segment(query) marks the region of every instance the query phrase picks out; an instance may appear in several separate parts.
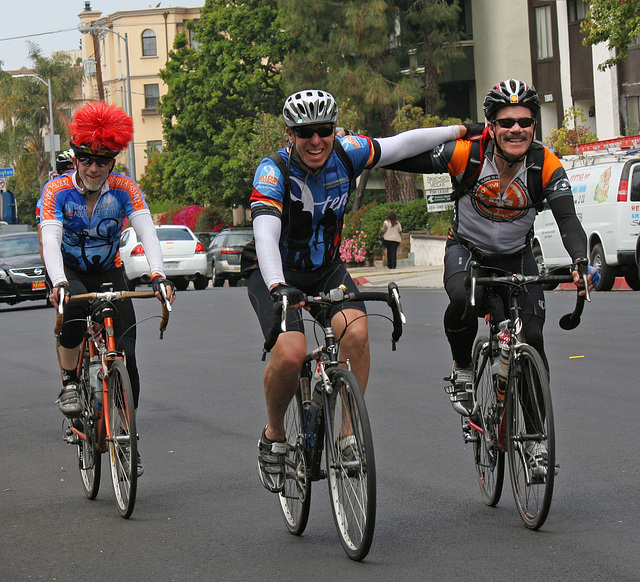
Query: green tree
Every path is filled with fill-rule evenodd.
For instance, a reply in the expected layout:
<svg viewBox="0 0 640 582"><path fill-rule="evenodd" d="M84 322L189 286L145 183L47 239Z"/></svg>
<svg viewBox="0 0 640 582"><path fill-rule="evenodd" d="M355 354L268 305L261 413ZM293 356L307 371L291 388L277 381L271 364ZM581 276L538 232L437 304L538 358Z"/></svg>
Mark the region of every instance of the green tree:
<svg viewBox="0 0 640 582"><path fill-rule="evenodd" d="M406 104L425 98L436 107L435 92L437 72L457 55L455 26L459 9L456 1L450 3L439 0L408 1L404 0L346 0L342 2L301 2L297 0L280 0L282 25L298 40L297 50L288 55L283 64L283 73L287 87L291 91L306 87L324 87L342 101L349 99L363 112L367 129L382 135L391 135L396 110ZM414 177L389 171L385 178L388 199L406 201L417 197ZM409 53L417 51L429 74L424 77L415 74L402 74L409 63ZM438 49L437 58L434 49L437 45Z"/></svg>
<svg viewBox="0 0 640 582"><path fill-rule="evenodd" d="M4 165L12 165L15 170L15 176L9 185L17 194L19 221L33 224L35 204L47 179L50 169L50 153L45 151L45 137L49 132L48 88L42 82L30 77L14 78L4 72L0 77L0 117L2 124L0 135L0 159ZM51 84L54 131L60 135L61 149L67 149L69 138L68 126L70 121L68 114L83 73L81 67L74 67L68 54L56 53L50 58L44 57L40 48L32 43L28 57L34 64L34 73Z"/></svg>
<svg viewBox="0 0 640 582"><path fill-rule="evenodd" d="M566 155L575 153L575 149L578 144L596 141L597 137L595 133L591 132L588 126L579 124L580 121L584 122L586 119L583 110L579 107L572 106L566 111L560 128L553 128L551 135L547 139L551 145L555 148L560 157Z"/></svg>
<svg viewBox="0 0 640 582"><path fill-rule="evenodd" d="M169 87L167 95L160 100L166 146L158 164L166 192L185 202L225 204L247 204L252 176L242 171L245 163L240 153L249 149L247 144L255 119L264 113L276 114L280 110L284 96L280 84L280 64L286 53L292 50L291 37L276 24L278 12L276 0L250 0L246 1L206 0L199 23L187 23L198 41L195 47L188 44L185 34L178 36L165 69L159 74Z"/></svg>
<svg viewBox="0 0 640 582"><path fill-rule="evenodd" d="M586 18L581 24L581 32L588 36L582 41L585 46L597 44L601 42L607 42L609 49L615 51L615 55L598 64L598 69L603 71L628 59L628 45L637 39L640 34L640 0L590 0Z"/></svg>

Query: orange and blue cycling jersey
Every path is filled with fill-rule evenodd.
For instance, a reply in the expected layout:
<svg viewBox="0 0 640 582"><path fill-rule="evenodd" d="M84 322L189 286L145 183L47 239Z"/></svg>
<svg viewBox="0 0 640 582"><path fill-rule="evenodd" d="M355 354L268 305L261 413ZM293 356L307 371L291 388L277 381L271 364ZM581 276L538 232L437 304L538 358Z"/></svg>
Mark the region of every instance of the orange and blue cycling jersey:
<svg viewBox="0 0 640 582"><path fill-rule="evenodd" d="M280 244L283 266L287 269L302 271L313 270L326 265L335 260L339 248L344 216L350 192L349 172L334 149L327 162L318 173L312 174L300 167L294 155L289 164L290 146L278 151L289 168L289 196L285 197L285 182L281 172L270 158L263 159L255 174L251 199L252 218L262 214L271 214L282 218ZM373 141L369 137L349 135L338 139L354 168L354 178L374 165L376 156Z"/></svg>
<svg viewBox="0 0 640 582"><path fill-rule="evenodd" d="M47 183L38 204L40 211L40 224L44 225L49 221L59 222L64 226L61 247L64 264L75 270L87 272L102 272L122 265L118 252L120 237L125 219L142 212L150 212L142 193L135 182L129 177L115 173L110 174L94 207L90 217L85 196L76 186L75 173L66 174Z"/></svg>

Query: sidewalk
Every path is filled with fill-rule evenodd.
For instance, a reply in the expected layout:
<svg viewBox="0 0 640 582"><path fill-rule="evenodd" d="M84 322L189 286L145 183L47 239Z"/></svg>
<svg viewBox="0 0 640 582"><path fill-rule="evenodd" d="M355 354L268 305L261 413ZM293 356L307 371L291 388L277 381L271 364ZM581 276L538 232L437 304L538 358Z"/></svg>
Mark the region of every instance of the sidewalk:
<svg viewBox="0 0 640 582"><path fill-rule="evenodd" d="M399 287L432 288L443 288L443 266L399 266L395 269L391 270L383 266L376 266L372 267L351 267L347 269L359 287L386 287L390 281L397 283ZM627 291L631 290L623 277L618 277L615 281L612 291ZM557 290L567 290L574 291L575 287L572 283L560 284Z"/></svg>
<svg viewBox="0 0 640 582"><path fill-rule="evenodd" d="M398 284L399 287L438 288L443 288L443 266L399 266L395 269L391 270L383 266L376 266L372 267L349 267L348 271L358 286L363 287L385 287L392 281Z"/></svg>

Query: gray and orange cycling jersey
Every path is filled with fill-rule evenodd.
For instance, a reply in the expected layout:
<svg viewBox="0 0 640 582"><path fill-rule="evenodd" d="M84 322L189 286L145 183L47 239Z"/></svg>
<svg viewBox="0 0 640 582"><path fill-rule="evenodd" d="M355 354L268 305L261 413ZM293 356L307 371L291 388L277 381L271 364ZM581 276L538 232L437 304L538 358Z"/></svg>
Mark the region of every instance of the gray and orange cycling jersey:
<svg viewBox="0 0 640 582"><path fill-rule="evenodd" d="M528 236L536 216L535 201L528 189L528 169L530 160L521 166L502 194L500 190L500 179L494 160L494 147L492 142L487 149L477 181L468 196L462 196L458 201L455 220L456 236L471 243L482 252L491 255L516 253L523 250L528 244ZM447 173L459 181L462 177L468 162L472 142L465 140L449 141L427 153L430 163L424 164L421 170L426 173ZM561 196L572 196L571 187L564 169L558 158L545 147L542 172L543 198L548 201Z"/></svg>
<svg viewBox="0 0 640 582"><path fill-rule="evenodd" d="M64 264L73 269L86 272L102 272L122 265L118 251L120 238L125 219L142 212L150 212L142 193L135 182L129 177L115 173L110 174L94 207L90 218L85 197L76 187L75 173L64 175L49 182L44 186L42 195L38 203L41 226L52 220L62 224L63 232L61 248Z"/></svg>

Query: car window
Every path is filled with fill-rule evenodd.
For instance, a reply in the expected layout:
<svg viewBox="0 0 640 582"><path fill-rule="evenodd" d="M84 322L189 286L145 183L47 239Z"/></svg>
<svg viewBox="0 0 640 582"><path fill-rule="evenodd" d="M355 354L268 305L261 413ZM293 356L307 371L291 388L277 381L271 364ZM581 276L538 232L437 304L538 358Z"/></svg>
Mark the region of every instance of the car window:
<svg viewBox="0 0 640 582"><path fill-rule="evenodd" d="M251 233L230 233L227 240L226 245L229 246L243 246L249 242L250 242L253 237Z"/></svg>
<svg viewBox="0 0 640 582"><path fill-rule="evenodd" d="M39 253L39 244L37 234L33 236L10 237L0 240L0 258L14 257L15 256Z"/></svg>
<svg viewBox="0 0 640 582"><path fill-rule="evenodd" d="M635 202L640 201L640 165L633 166L633 171L630 190L630 200Z"/></svg>
<svg viewBox="0 0 640 582"><path fill-rule="evenodd" d="M131 231L127 230L122 234L119 246L122 247L126 245L130 236Z"/></svg>
<svg viewBox="0 0 640 582"><path fill-rule="evenodd" d="M210 247L211 249L216 248L222 245L223 242L226 235L220 234L219 233L212 241Z"/></svg>
<svg viewBox="0 0 640 582"><path fill-rule="evenodd" d="M160 241L192 240L194 240L190 232L184 229L160 228L156 230L157 234Z"/></svg>

